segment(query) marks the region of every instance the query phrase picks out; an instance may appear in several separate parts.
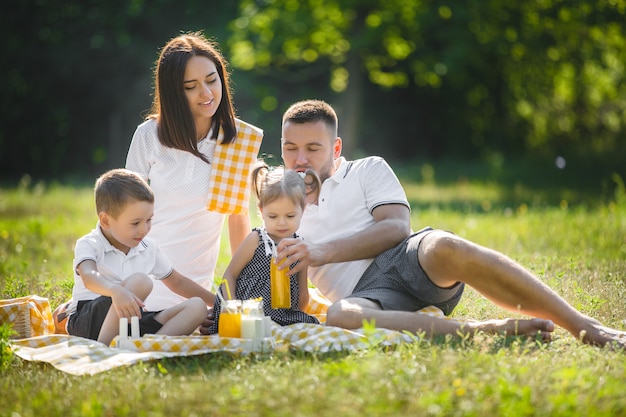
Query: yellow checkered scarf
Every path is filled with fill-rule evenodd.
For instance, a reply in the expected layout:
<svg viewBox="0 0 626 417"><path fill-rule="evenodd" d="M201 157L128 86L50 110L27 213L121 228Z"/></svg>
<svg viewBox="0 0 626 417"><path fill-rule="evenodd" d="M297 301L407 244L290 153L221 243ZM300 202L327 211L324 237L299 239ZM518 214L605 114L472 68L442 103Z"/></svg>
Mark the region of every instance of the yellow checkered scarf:
<svg viewBox="0 0 626 417"><path fill-rule="evenodd" d="M246 214L249 208L250 188L250 176L251 168L256 160L263 137L263 131L259 128L235 118L237 135L235 141L225 145L221 144L221 133L214 153L209 188L209 196L211 197L207 203L207 210L227 214Z"/></svg>

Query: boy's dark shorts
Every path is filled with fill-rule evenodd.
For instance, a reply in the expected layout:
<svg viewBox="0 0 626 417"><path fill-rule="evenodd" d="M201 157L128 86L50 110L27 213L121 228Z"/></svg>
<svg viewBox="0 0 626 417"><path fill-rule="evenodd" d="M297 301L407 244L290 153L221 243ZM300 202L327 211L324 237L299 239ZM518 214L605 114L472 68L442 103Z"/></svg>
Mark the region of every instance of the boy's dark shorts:
<svg viewBox="0 0 626 417"><path fill-rule="evenodd" d="M104 320L112 304L112 298L105 296L101 296L93 300L78 301L77 310L68 318L67 328L68 334L95 340L97 340ZM142 316L139 320L140 331L140 335L149 334L155 334L163 325L155 319L155 315L160 312L148 312L142 311ZM129 325L129 335L130 333L130 323Z"/></svg>
<svg viewBox="0 0 626 417"><path fill-rule="evenodd" d="M378 255L362 276L349 298L364 298L377 302L383 310L416 311L428 306L433 305L441 309L445 315L449 315L460 301L464 288L464 284L460 282L449 288L440 288L432 282L420 265L417 254L422 238L432 231L432 228L425 228L413 234L400 244Z"/></svg>

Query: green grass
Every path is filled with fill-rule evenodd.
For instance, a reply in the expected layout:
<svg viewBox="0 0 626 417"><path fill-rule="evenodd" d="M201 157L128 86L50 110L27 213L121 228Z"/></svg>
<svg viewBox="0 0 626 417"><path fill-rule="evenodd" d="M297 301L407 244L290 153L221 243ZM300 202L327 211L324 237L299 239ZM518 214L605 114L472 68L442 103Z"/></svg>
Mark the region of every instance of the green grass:
<svg viewBox="0 0 626 417"><path fill-rule="evenodd" d="M284 351L249 357L215 354L150 362L83 377L67 375L46 364L23 361L5 351L6 335L0 330L0 416L142 416L203 415L298 416L311 415L370 416L401 415L440 416L534 416L605 416L626 415L626 354L580 344L560 328L551 344L543 345L518 339L480 335L471 340L425 340L391 349L376 347L364 352L320 354ZM525 265L580 310L614 327L625 329L626 309L626 197L620 177L605 180L611 187L577 191L576 187L543 187L521 183L507 186L484 177L458 177L443 181L437 172L419 167L399 171L413 208L412 219L414 229L427 225L443 228L503 252ZM35 293L49 298L54 306L70 295L72 251L75 240L96 225L91 188L24 184L0 190L0 288L2 299ZM454 315L480 319L517 316L494 306L469 288ZM224 244L217 274L225 268L229 255Z"/></svg>

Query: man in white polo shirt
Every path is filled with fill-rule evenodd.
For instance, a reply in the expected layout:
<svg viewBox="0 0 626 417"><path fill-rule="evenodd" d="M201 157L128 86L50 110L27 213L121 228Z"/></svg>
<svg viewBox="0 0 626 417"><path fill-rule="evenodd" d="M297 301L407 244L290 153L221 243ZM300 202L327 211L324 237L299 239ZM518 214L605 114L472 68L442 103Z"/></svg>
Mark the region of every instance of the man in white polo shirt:
<svg viewBox="0 0 626 417"><path fill-rule="evenodd" d="M596 320L579 312L531 273L504 255L461 238L449 232L427 228L413 234L410 225L410 207L400 183L388 164L380 157L370 157L350 162L341 157L342 143L337 134L337 117L331 106L320 100L306 100L292 105L283 115L282 138L282 155L286 167L300 171L310 168L317 171L323 183L318 200L312 201L305 211L299 231L304 240L284 239L280 242L278 262L287 256L300 262L290 273L295 273L308 266L310 279L333 304L327 312L327 324L347 328L360 328L364 320L373 321L379 327L428 334L471 334L476 331L537 336L549 341L556 323L587 343L600 345L615 342L626 348L626 333L603 326ZM522 320L513 319L460 322L413 312L430 305L438 306L445 314L450 314L461 298L466 283L503 308L537 318Z"/></svg>

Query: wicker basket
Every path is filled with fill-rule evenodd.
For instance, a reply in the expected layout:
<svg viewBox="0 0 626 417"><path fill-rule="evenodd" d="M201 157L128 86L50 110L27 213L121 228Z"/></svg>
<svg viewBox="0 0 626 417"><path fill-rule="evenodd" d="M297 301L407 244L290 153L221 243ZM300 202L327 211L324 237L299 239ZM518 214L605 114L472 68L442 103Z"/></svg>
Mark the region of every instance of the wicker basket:
<svg viewBox="0 0 626 417"><path fill-rule="evenodd" d="M31 338L30 312L28 308L20 308L18 313L13 321L11 322L13 329L16 333L12 335L12 338L18 338L16 339L27 338Z"/></svg>
<svg viewBox="0 0 626 417"><path fill-rule="evenodd" d="M33 295L25 297L4 300L0 300L0 324L10 324L15 332L10 338L28 338L45 334L54 333L54 327L48 299Z"/></svg>

